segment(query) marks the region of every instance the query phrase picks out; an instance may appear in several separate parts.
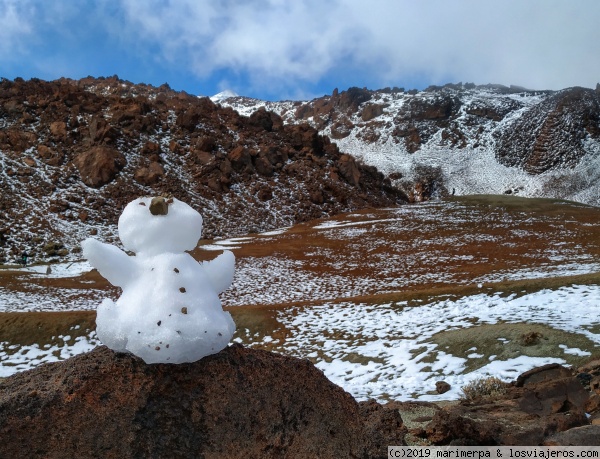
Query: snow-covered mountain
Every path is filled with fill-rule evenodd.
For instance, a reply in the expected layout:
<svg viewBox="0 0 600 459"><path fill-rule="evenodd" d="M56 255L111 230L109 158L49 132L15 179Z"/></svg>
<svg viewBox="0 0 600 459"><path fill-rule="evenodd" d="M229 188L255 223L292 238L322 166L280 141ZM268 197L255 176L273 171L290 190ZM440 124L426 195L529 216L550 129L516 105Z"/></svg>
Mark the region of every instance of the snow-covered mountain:
<svg viewBox="0 0 600 459"><path fill-rule="evenodd" d="M225 90L215 95L210 97L211 101L218 103L230 98L239 97L239 95L233 91L231 90Z"/></svg>
<svg viewBox="0 0 600 459"><path fill-rule="evenodd" d="M372 91L366 89L354 88L305 102L267 102L241 97L224 98L220 103L248 116L260 106L279 114L287 124L308 123L330 138L344 151L387 174L415 200L426 199L428 195L439 193L473 194L480 193L517 193L523 196L536 196L568 199L600 206L600 84L595 90L577 87L556 91L532 91L520 87L495 85L450 84L442 87L431 87L424 91L405 91L399 88Z"/></svg>

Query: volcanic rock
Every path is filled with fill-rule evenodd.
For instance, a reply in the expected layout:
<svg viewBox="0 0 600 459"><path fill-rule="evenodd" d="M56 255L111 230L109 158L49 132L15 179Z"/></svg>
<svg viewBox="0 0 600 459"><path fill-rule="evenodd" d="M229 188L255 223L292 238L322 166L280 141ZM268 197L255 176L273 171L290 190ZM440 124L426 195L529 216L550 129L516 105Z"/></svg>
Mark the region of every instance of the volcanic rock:
<svg viewBox="0 0 600 459"><path fill-rule="evenodd" d="M15 374L3 381L0 390L0 457L60 458L67 457L199 457L242 458L372 457L370 452L381 451L385 457L387 444L401 444L404 431L399 413L372 404L360 407L350 395L326 379L322 373L307 361L234 345L192 364L172 365L163 364L149 365L129 354L117 354L104 346L61 362L44 365L30 371Z"/></svg>
<svg viewBox="0 0 600 459"><path fill-rule="evenodd" d="M75 158L74 163L79 171L82 181L87 185L94 188L98 188L112 181L125 164L125 157L117 150L113 148L105 146L100 146L92 148L86 152L79 155Z"/></svg>
<svg viewBox="0 0 600 459"><path fill-rule="evenodd" d="M152 185L157 183L164 175L164 169L158 162L152 161L148 167L143 167L137 170L134 174L134 179L140 183L146 185Z"/></svg>
<svg viewBox="0 0 600 459"><path fill-rule="evenodd" d="M598 446L600 443L600 425L587 425L585 426L577 427L554 435L545 440L543 444L545 446Z"/></svg>
<svg viewBox="0 0 600 459"><path fill-rule="evenodd" d="M590 395L568 369L553 364L526 373L519 378L517 384L508 388L505 394L494 398L484 397L475 401L463 401L456 405L445 407L436 413L432 421L426 428L427 438L435 444L508 445L540 445L554 434L589 424L585 410Z"/></svg>
<svg viewBox="0 0 600 459"><path fill-rule="evenodd" d="M344 154L340 158L338 164L338 168L341 175L345 178L347 182L355 186L359 185L361 175L356 162L354 158L349 155Z"/></svg>

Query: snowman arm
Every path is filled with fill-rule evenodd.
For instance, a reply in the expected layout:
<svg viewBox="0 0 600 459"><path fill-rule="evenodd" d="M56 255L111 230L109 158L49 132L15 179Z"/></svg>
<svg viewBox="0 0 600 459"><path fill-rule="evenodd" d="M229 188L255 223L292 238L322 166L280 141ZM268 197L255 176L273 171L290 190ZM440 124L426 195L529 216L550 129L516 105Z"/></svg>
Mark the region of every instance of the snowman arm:
<svg viewBox="0 0 600 459"><path fill-rule="evenodd" d="M235 257L231 251L224 251L223 253L213 260L203 262L202 265L212 285L218 293L220 293L230 287L233 281L234 270L235 266Z"/></svg>
<svg viewBox="0 0 600 459"><path fill-rule="evenodd" d="M135 261L124 252L116 247L111 245L100 242L92 238L88 238L82 242L83 255L95 269L113 285L122 287L130 281L135 275L136 268Z"/></svg>

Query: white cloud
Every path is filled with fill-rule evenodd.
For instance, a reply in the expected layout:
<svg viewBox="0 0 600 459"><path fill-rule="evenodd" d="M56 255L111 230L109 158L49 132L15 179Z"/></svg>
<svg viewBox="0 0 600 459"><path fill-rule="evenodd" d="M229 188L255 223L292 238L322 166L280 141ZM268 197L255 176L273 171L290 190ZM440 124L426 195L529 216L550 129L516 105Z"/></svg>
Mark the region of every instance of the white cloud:
<svg viewBox="0 0 600 459"><path fill-rule="evenodd" d="M33 13L33 8L27 1L11 0L2 0L0 3L0 58L8 60L19 60L19 54L23 52L24 42L32 33L32 28L29 22L29 18Z"/></svg>
<svg viewBox="0 0 600 459"><path fill-rule="evenodd" d="M67 23L80 15L79 23L93 22L95 32L102 30L104 34L99 40L111 40L120 53L129 55L131 65L152 66L196 75L200 79L239 82L247 87L235 88L238 93L266 87L274 93L301 94L320 80L335 81L354 81L355 85L374 88L420 80L424 85L463 81L517 84L533 88L556 89L576 85L593 87L600 78L600 60L596 57L600 36L600 2L593 0L570 2L559 0L338 0L164 0L89 0L75 7L70 0L0 0L0 57L24 47L28 40L44 40L43 30L64 28L59 34L73 42L86 27L68 28ZM60 43L55 53L61 54Z"/></svg>
<svg viewBox="0 0 600 459"><path fill-rule="evenodd" d="M281 84L315 80L340 67L348 68L353 62L361 72L368 68L373 80L400 84L407 76L426 75L433 81L443 82L447 79L521 84L539 88L558 88L576 84L591 85L600 77L600 61L596 56L600 35L600 3L595 0L568 2L553 0L458 1L428 0L419 2L388 0L291 1L273 0L229 1L127 1L123 2L131 38L153 41L167 61L185 66L203 77L224 67L235 72L248 72L260 81Z"/></svg>

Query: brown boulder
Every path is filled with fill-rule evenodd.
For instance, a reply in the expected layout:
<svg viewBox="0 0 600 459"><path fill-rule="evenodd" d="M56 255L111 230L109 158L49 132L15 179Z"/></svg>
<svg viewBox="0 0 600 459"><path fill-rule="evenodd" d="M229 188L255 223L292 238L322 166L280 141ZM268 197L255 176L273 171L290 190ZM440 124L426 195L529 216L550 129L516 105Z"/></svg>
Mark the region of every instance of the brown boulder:
<svg viewBox="0 0 600 459"><path fill-rule="evenodd" d="M517 387L521 387L534 384L565 378L572 376L571 370L555 363L538 367L523 373L518 377L515 383Z"/></svg>
<svg viewBox="0 0 600 459"><path fill-rule="evenodd" d="M557 433L546 440L543 444L545 446L600 446L600 425L588 425L584 426L578 427L562 432Z"/></svg>
<svg viewBox="0 0 600 459"><path fill-rule="evenodd" d="M159 163L155 162L151 162L148 167L143 167L137 170L134 174L134 179L138 182L145 185L151 185L157 183L164 174L164 169Z"/></svg>
<svg viewBox="0 0 600 459"><path fill-rule="evenodd" d="M125 157L115 149L107 146L98 146L78 155L73 162L79 171L82 181L87 185L94 188L98 188L112 181L120 170L125 166L126 162Z"/></svg>
<svg viewBox="0 0 600 459"><path fill-rule="evenodd" d="M60 121L56 121L51 123L50 124L50 131L52 135L53 136L62 139L66 138L67 134L67 126L65 122Z"/></svg>
<svg viewBox="0 0 600 459"><path fill-rule="evenodd" d="M267 158L263 156L256 157L255 164L254 164L256 171L260 174L264 176L269 176L273 175L274 169L272 165Z"/></svg>
<svg viewBox="0 0 600 459"><path fill-rule="evenodd" d="M273 127L273 121L271 118L270 112L266 111L265 107L261 107L249 116L249 124L253 126L257 127L266 131L272 131Z"/></svg>
<svg viewBox="0 0 600 459"><path fill-rule="evenodd" d="M148 141L143 145L141 151L139 152L143 155L159 155L161 152L161 148L159 144L155 142Z"/></svg>
<svg viewBox="0 0 600 459"><path fill-rule="evenodd" d="M363 109L361 114L361 118L365 121L369 121L378 116L382 115L384 112L384 106L377 104L367 104Z"/></svg>
<svg viewBox="0 0 600 459"><path fill-rule="evenodd" d="M361 174L355 160L352 156L346 154L342 154L340 158L337 165L340 173L345 180L349 183L354 186L359 186Z"/></svg>
<svg viewBox="0 0 600 459"><path fill-rule="evenodd" d="M362 419L364 420L366 436L369 440L367 455L370 458L387 457L387 446L398 446L407 445L404 438L407 432L400 414L399 408L400 404L396 402L391 402L385 405L381 405L373 400L359 402L359 407Z"/></svg>
<svg viewBox="0 0 600 459"><path fill-rule="evenodd" d="M126 354L117 354L104 346L61 362L49 364L5 378L0 388L0 457L221 457L267 458L296 457L365 457L375 446L365 433L385 424L385 430L377 434L388 442L390 432L397 435L401 422L397 414L372 407L365 416L369 428L365 430L358 404L350 395L326 379L322 373L307 361L234 345L194 363L177 365L148 365L136 357Z"/></svg>
<svg viewBox="0 0 600 459"><path fill-rule="evenodd" d="M443 394L447 392L451 389L451 385L448 383L444 381L438 381L435 383L436 391L439 394Z"/></svg>
<svg viewBox="0 0 600 459"><path fill-rule="evenodd" d="M118 135L117 130L110 125L105 119L97 117L93 117L89 125L89 142L94 143L100 143L114 140Z"/></svg>
<svg viewBox="0 0 600 459"><path fill-rule="evenodd" d="M233 169L238 172L252 172L252 158L250 153L248 149L242 146L237 146L228 154L228 158L230 162Z"/></svg>
<svg viewBox="0 0 600 459"><path fill-rule="evenodd" d="M588 424L585 409L589 394L574 376L562 377L572 372L566 368L555 365L549 365L525 373L519 377L516 384L510 387L505 394L493 399L488 397L474 402L463 402L457 405L448 406L437 412L432 421L426 426L427 437L434 444L455 444L466 441L478 445L538 445L544 443L545 439L557 433Z"/></svg>

